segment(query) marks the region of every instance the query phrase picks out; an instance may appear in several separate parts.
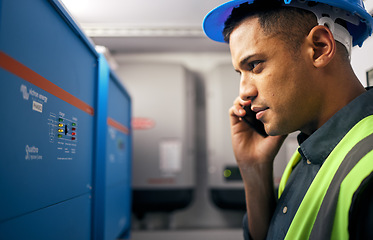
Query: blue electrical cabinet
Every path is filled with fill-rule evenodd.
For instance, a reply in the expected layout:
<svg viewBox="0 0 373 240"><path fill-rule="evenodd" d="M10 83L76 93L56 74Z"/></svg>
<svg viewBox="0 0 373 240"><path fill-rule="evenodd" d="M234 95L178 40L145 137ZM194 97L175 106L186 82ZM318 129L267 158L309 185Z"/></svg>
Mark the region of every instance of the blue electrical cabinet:
<svg viewBox="0 0 373 240"><path fill-rule="evenodd" d="M93 166L96 123L95 114L98 71L98 55L92 46L56 1L1 0L0 5L0 95L1 102L0 107L1 114L0 123L2 127L0 143L1 152L0 163L0 239L91 239L92 170Z"/></svg>
<svg viewBox="0 0 373 240"><path fill-rule="evenodd" d="M113 206L106 207L110 201L117 202L121 209L109 210L117 214L122 213L130 201L130 195L126 192L129 184L126 180L127 168L123 168L125 178L106 183L106 137L111 128L107 126L108 98L110 71L108 66L79 28L57 0L0 0L0 120L1 130L0 137L0 239L36 239L40 240L93 239L101 239L112 231L105 221L106 212ZM119 145L108 157L124 154L130 158L129 113L116 113L110 118L128 128L128 133L115 140ZM122 101L124 107L114 111L130 111L129 98ZM105 191L108 186L113 188L121 186L125 191ZM120 215L121 228L127 226L127 221ZM119 128L117 136L122 134ZM111 165L107 164L108 172Z"/></svg>
<svg viewBox="0 0 373 240"><path fill-rule="evenodd" d="M103 239L107 240L122 239L128 239L130 236L131 209L132 189L131 185L132 173L132 140L131 117L131 99L128 93L114 72L109 67L104 55L100 53L99 62L99 70L98 111L98 128L96 136L97 141L96 158L94 172L93 215L92 219L93 223L92 227L93 239Z"/></svg>
<svg viewBox="0 0 373 240"><path fill-rule="evenodd" d="M105 210L105 240L120 238L125 239L129 238L131 215L131 163L132 156L131 103L131 99L128 93L115 74L111 71L110 75L108 101L107 120L106 153L106 167Z"/></svg>

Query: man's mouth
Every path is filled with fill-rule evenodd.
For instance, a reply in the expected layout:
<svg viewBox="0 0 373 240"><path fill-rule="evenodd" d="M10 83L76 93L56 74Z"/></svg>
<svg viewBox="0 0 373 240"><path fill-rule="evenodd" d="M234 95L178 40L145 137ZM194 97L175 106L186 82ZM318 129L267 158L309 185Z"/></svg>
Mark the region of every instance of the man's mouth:
<svg viewBox="0 0 373 240"><path fill-rule="evenodd" d="M266 110L270 108L266 107L255 107L255 106L250 109L254 112L255 112L256 118L258 120L260 120L263 116Z"/></svg>

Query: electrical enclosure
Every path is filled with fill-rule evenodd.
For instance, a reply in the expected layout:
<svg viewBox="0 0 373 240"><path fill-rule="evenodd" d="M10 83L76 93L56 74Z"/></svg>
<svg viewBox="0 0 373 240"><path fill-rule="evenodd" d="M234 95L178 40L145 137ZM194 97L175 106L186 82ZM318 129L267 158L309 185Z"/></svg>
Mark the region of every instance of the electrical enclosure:
<svg viewBox="0 0 373 240"><path fill-rule="evenodd" d="M123 74L123 81L133 97L133 142L134 146L133 155L133 210L140 215L149 211L170 211L185 207L191 202L193 191L195 187L195 149L194 145L195 141L194 115L195 93L193 75L180 65L155 63L149 64L133 64L129 63L122 68Z"/></svg>
<svg viewBox="0 0 373 240"><path fill-rule="evenodd" d="M105 239L115 239L120 236L122 240L130 238L131 208L131 198L132 194L131 187L132 157L131 103L131 99L128 93L114 72L111 72L109 82L107 129L106 144L106 171L105 226Z"/></svg>
<svg viewBox="0 0 373 240"><path fill-rule="evenodd" d="M2 102L0 123L2 127L0 145L0 190L2 194L0 201L0 239L103 239L104 233L108 236L115 235L128 227L130 197L129 190L131 143L129 119L131 99L122 87L122 95L118 94L109 97L109 79L113 74L95 50L90 40L85 36L60 3L56 0L0 0L0 98ZM111 149L107 120L109 116L128 128L128 132L122 136L123 142L115 149ZM110 203L116 201L119 210L115 210L115 214L119 214L122 224L111 230L102 215L111 222L113 218ZM106 160L121 153L122 166L115 169L116 175L124 178L113 180L109 177L114 170ZM113 111L107 106L108 102L114 105L118 102L118 115L106 115Z"/></svg>

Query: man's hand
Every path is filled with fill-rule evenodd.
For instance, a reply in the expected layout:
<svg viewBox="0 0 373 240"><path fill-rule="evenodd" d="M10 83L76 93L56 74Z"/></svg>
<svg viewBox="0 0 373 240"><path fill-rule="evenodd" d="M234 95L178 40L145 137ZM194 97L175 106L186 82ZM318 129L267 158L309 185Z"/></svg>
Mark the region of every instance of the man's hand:
<svg viewBox="0 0 373 240"><path fill-rule="evenodd" d="M281 146L286 137L287 136L274 136L264 137L256 132L255 130L242 119L246 114L246 112L243 107L246 106L250 106L251 101L244 101L237 97L234 103L229 112L230 116L231 128L231 133L233 148L238 165L244 167L248 167L252 164L264 163L273 162L273 161ZM258 121L257 119L253 119L253 121Z"/></svg>
<svg viewBox="0 0 373 240"><path fill-rule="evenodd" d="M246 201L250 233L253 239L265 239L275 206L275 202L273 182L273 161L281 146L287 136L272 136L264 137L258 133L242 119L247 114L242 106L249 106L252 101L244 101L237 97L229 111L231 124L231 131L233 148L237 162L245 187ZM258 119L252 119L254 121Z"/></svg>

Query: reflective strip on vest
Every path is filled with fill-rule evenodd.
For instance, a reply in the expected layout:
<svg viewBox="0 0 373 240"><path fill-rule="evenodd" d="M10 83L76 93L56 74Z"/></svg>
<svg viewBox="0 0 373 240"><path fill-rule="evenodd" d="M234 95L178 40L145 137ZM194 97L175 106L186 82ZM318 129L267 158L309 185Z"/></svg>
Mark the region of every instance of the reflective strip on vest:
<svg viewBox="0 0 373 240"><path fill-rule="evenodd" d="M310 239L331 239L332 235L332 230L336 229L333 239L348 239L348 233L347 229L340 229L337 224L332 224L335 222L342 226L346 224L340 224L342 220L335 221L335 218L340 218L336 215L336 211L340 191L340 187L343 182L348 185L347 188L356 190L360 185L361 181L355 182L356 186L350 181L345 181L347 175L354 175L353 179L360 179L356 174L361 175L364 171L364 169L369 169L369 166L365 167L365 163L371 164L370 158L365 156L366 155L372 151L373 145L373 134L372 134L362 140L351 149L339 167L327 191L313 227L310 237ZM342 197L347 195L343 193L341 195L342 199L338 203L346 202L347 199ZM350 208L351 201L349 203L346 207L348 211ZM351 172L353 168L355 172ZM366 161L362 160L365 157ZM354 166L358 164L359 162L359 166ZM343 220L343 222L348 219L349 218ZM360 160L363 162L360 164ZM352 200L352 197L349 200ZM359 169L359 171L355 170Z"/></svg>
<svg viewBox="0 0 373 240"><path fill-rule="evenodd" d="M326 194L332 181L344 159L355 145L373 133L373 115L365 118L355 125L336 146L325 161L317 174L303 199L296 213L284 239L309 239L313 227L322 203L330 206L329 200L323 201ZM326 221L330 221L333 229L329 231L328 236L318 236L318 239L334 239L348 239L348 223L349 211L353 195L361 183L373 170L373 152L371 151L360 160L361 157L355 161L361 160L355 165L351 166L352 170L346 173L347 175L340 185L339 196L333 208L328 207L321 211L331 211L336 210L332 213L328 213L332 219L319 220L322 225ZM300 161L300 155L296 153L291 160L285 170L283 178L280 183L279 190L279 197L285 186L287 180L293 168ZM370 149L372 149L373 143L370 137L367 141L371 145Z"/></svg>

